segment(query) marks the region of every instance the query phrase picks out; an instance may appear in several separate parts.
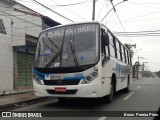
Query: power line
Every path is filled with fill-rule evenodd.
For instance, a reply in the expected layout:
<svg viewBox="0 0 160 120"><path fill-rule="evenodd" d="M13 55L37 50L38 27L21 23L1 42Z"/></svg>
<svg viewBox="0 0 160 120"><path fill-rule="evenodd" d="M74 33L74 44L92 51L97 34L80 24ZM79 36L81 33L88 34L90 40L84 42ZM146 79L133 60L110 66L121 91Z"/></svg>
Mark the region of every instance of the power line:
<svg viewBox="0 0 160 120"><path fill-rule="evenodd" d="M150 20L159 20L160 18L151 18L149 19L136 20L131 20L127 21L126 19L126 21L122 21L123 23L130 22L138 22ZM114 22L115 23L111 25L119 24L119 20L118 22L116 21L112 21L108 23L110 24Z"/></svg>
<svg viewBox="0 0 160 120"><path fill-rule="evenodd" d="M132 43L132 42L127 34L125 29L118 15L116 11L115 12L117 17L123 29L126 34L126 35L131 43Z"/></svg>
<svg viewBox="0 0 160 120"><path fill-rule="evenodd" d="M125 34L130 35L160 35L160 33L154 32L156 33L151 32L153 33L127 33L123 32L125 33L117 33L119 34L115 33L117 35L127 35Z"/></svg>
<svg viewBox="0 0 160 120"><path fill-rule="evenodd" d="M79 8L74 11L79 11L89 6L90 5L92 5L90 3L84 6L79 9Z"/></svg>
<svg viewBox="0 0 160 120"><path fill-rule="evenodd" d="M116 11L115 8L116 6L124 2L124 1L118 3L114 5L113 4L111 0L110 1L113 7L111 8L103 18L103 19L100 20L103 21L112 10Z"/></svg>
<svg viewBox="0 0 160 120"><path fill-rule="evenodd" d="M126 35L128 36L124 35L117 35L115 36L126 37L159 37L160 35Z"/></svg>
<svg viewBox="0 0 160 120"><path fill-rule="evenodd" d="M35 3L31 1L20 0L15 0L18 1L29 3Z"/></svg>
<svg viewBox="0 0 160 120"><path fill-rule="evenodd" d="M145 54L147 55L141 54L143 56L150 56L154 57L152 56L156 57L160 57L160 54Z"/></svg>
<svg viewBox="0 0 160 120"><path fill-rule="evenodd" d="M138 19L142 17L143 17L155 14L160 12L160 10L152 12L151 13L145 14L131 18L127 19L123 19L127 21L124 22L134 21L132 20ZM115 23L117 21L111 21ZM111 23L111 22L110 21L110 23Z"/></svg>
<svg viewBox="0 0 160 120"><path fill-rule="evenodd" d="M153 7L140 4L133 2L127 1L130 3L140 6L151 8L158 9L160 9L160 8Z"/></svg>
<svg viewBox="0 0 160 120"><path fill-rule="evenodd" d="M160 3L137 3L140 4L160 4Z"/></svg>
<svg viewBox="0 0 160 120"><path fill-rule="evenodd" d="M29 29L32 27L33 29L33 26L27 26L19 28L13 27L4 26L6 27L4 28L11 29L12 28L17 30L24 29L22 30ZM41 30L38 30L32 29L32 31L37 31L41 32ZM17 33L17 32L16 31L16 33Z"/></svg>
<svg viewBox="0 0 160 120"><path fill-rule="evenodd" d="M39 27L43 27L41 25L37 25L37 24L31 22L24 19L11 14L1 10L0 11L1 12L14 17L26 22L34 25Z"/></svg>
<svg viewBox="0 0 160 120"><path fill-rule="evenodd" d="M12 15L0 14L0 16L10 16ZM14 15L17 16L25 16L23 15Z"/></svg>
<svg viewBox="0 0 160 120"><path fill-rule="evenodd" d="M35 0L32 0L35 2L47 9L62 17L66 19L67 20L72 21L70 22L74 22L74 21L62 15L48 7L39 2Z"/></svg>
<svg viewBox="0 0 160 120"><path fill-rule="evenodd" d="M104 3L103 3L100 11L98 16L96 20L98 20L99 17L105 4L106 0L104 0Z"/></svg>
<svg viewBox="0 0 160 120"><path fill-rule="evenodd" d="M60 5L54 5L57 6L63 7L61 6L65 7L64 6L66 7L68 6L79 5L83 4L93 1L91 0L87 0L89 1L84 0L84 1L77 3L68 4Z"/></svg>
<svg viewBox="0 0 160 120"><path fill-rule="evenodd" d="M151 31L138 31L126 32L125 33L142 33L155 32L160 32L160 30L155 30ZM114 32L114 34L122 34L125 32Z"/></svg>
<svg viewBox="0 0 160 120"><path fill-rule="evenodd" d="M159 54L160 51L144 51L141 53L147 53L152 52L153 53L158 52Z"/></svg>
<svg viewBox="0 0 160 120"><path fill-rule="evenodd" d="M72 11L69 10L62 6L56 2L52 0L51 1L55 3L64 9L69 12L82 19L86 21L88 21L86 19L78 15Z"/></svg>

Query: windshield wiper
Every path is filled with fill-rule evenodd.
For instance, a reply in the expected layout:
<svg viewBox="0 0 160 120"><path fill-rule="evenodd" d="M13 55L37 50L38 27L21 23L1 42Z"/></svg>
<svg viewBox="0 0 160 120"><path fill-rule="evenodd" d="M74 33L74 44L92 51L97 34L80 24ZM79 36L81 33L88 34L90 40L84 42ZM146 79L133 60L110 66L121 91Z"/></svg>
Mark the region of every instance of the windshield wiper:
<svg viewBox="0 0 160 120"><path fill-rule="evenodd" d="M66 36L63 36L63 40L61 48L60 48L55 44L48 38L49 41L59 50L53 58L49 61L45 67L46 68L48 68L52 63L53 62L60 56L60 62L61 60L62 48L64 40L64 37ZM66 29L65 27L64 34L65 35L65 31ZM60 64L61 66L61 61Z"/></svg>
<svg viewBox="0 0 160 120"><path fill-rule="evenodd" d="M60 56L61 51L59 51L47 64L45 67L46 68L48 68L52 63L54 61Z"/></svg>

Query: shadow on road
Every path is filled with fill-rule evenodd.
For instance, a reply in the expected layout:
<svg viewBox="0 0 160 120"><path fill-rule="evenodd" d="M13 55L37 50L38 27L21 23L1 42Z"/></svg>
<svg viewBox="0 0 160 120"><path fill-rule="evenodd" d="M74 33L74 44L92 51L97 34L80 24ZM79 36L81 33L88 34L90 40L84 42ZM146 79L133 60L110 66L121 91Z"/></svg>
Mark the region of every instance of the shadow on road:
<svg viewBox="0 0 160 120"><path fill-rule="evenodd" d="M80 110L98 110L104 107L104 105L106 106L110 104L114 104L114 102L115 102L127 94L123 92L125 91L124 90L120 90L122 91L117 92L114 97L114 99L112 103L103 103L101 98L72 98L64 102L60 102L57 100L53 102L51 102L47 104L44 104L46 105L41 107L54 108L59 109L63 108L63 111L66 107L66 110L71 109L76 109L78 108Z"/></svg>

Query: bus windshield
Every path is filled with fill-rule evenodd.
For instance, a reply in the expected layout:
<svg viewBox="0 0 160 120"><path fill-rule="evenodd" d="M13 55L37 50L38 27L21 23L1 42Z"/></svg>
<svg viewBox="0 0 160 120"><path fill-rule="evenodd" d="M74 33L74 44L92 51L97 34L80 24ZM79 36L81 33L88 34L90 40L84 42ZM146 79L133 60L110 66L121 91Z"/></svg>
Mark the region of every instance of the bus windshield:
<svg viewBox="0 0 160 120"><path fill-rule="evenodd" d="M56 28L50 29L45 31L40 34L39 41L37 48L35 63L35 67L40 68L46 68L73 67L87 65L94 64L98 61L99 57L99 44L98 40L99 38L99 25L94 23L89 23L91 24L85 24L73 25Z"/></svg>

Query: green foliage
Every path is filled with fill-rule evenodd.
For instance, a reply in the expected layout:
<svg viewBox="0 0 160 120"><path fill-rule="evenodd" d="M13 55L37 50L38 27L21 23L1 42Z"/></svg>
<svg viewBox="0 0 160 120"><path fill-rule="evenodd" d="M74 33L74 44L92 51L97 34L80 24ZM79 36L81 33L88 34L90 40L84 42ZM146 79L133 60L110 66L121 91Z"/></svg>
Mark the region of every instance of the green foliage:
<svg viewBox="0 0 160 120"><path fill-rule="evenodd" d="M160 79L160 71L154 73L158 76L156 77L159 77Z"/></svg>
<svg viewBox="0 0 160 120"><path fill-rule="evenodd" d="M133 57L134 52L133 51L131 48L132 48L132 45L125 43L124 45L126 46L131 53L131 57Z"/></svg>
<svg viewBox="0 0 160 120"><path fill-rule="evenodd" d="M138 62L134 62L136 63L132 66L134 67L137 72L140 66L140 63Z"/></svg>
<svg viewBox="0 0 160 120"><path fill-rule="evenodd" d="M144 73L144 77L153 77L153 75L151 71L144 71L143 75Z"/></svg>

